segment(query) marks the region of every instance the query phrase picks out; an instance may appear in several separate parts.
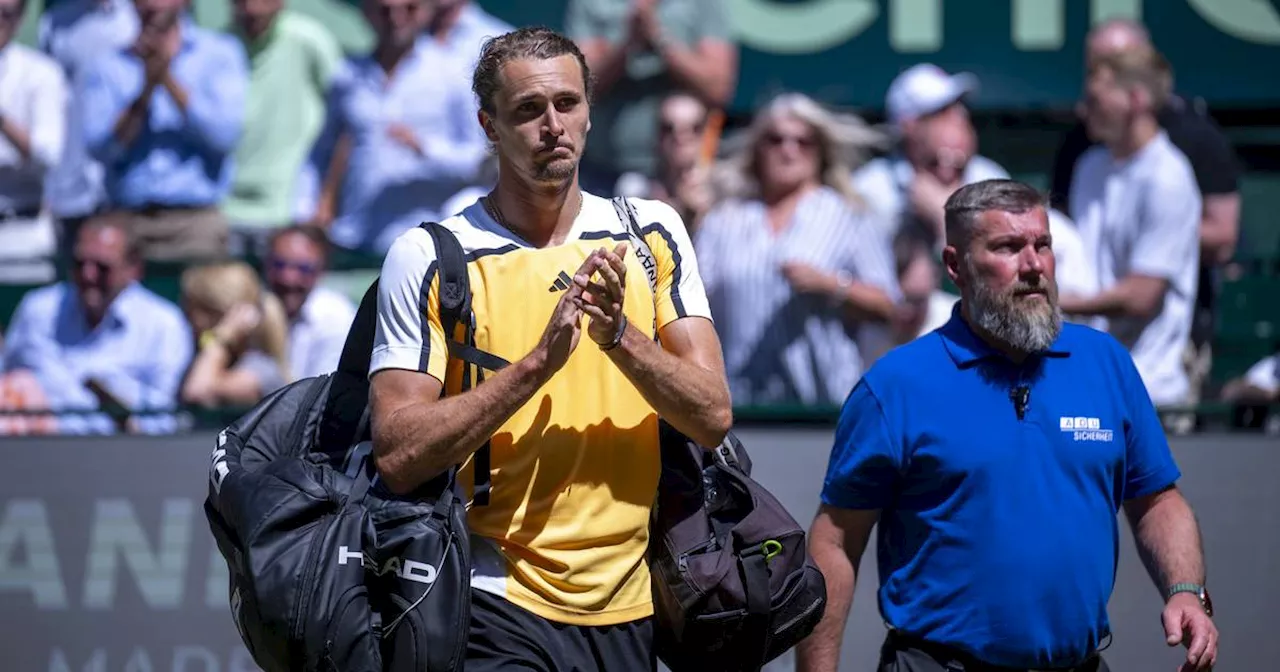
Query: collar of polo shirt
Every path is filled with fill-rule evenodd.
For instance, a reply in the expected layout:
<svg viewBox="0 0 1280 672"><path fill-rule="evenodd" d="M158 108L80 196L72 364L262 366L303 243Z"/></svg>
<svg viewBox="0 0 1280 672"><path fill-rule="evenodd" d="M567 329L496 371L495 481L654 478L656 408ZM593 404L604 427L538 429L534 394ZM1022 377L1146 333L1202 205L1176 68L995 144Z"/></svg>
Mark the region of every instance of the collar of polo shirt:
<svg viewBox="0 0 1280 672"><path fill-rule="evenodd" d="M966 368L988 358L1004 357L1003 353L992 347L973 331L960 313L961 302L957 301L952 308L952 315L949 321L939 329L939 334L949 355L959 368ZM1052 347L1040 354L1051 357L1067 357L1071 353L1063 343L1061 332Z"/></svg>

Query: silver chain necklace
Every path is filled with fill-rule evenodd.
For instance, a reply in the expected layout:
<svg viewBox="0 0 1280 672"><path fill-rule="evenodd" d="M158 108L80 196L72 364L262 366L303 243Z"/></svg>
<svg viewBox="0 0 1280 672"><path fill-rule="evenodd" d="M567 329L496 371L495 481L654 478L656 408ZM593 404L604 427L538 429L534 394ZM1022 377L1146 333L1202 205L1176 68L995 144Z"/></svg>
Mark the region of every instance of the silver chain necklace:
<svg viewBox="0 0 1280 672"><path fill-rule="evenodd" d="M513 233L520 235L518 231L505 219L497 204L492 197L492 192L482 199L484 209L496 222ZM578 205L574 216L575 220L581 214L585 198L584 194L580 191Z"/></svg>

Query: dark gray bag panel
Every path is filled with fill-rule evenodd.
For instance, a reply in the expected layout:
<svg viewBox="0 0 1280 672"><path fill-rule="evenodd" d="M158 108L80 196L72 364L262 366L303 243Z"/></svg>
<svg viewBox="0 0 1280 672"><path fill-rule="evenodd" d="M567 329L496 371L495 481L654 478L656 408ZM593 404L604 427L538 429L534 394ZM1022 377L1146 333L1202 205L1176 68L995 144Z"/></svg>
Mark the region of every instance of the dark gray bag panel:
<svg viewBox="0 0 1280 672"><path fill-rule="evenodd" d="M716 450L704 450L664 422L661 441L662 468L651 528L650 557L656 627L655 643L659 657L674 672L710 669L733 671L758 670L809 635L823 615L826 601L825 580L807 550L804 530L775 497L749 476L750 461L743 447L732 433Z"/></svg>

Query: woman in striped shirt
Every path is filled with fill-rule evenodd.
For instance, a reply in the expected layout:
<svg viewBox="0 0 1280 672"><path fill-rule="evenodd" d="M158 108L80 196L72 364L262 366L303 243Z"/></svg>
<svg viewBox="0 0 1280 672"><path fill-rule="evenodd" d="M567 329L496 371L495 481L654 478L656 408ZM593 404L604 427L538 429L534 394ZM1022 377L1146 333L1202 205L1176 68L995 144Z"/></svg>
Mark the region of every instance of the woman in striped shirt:
<svg viewBox="0 0 1280 672"><path fill-rule="evenodd" d="M885 140L856 117L836 115L801 94L785 94L763 108L746 133L744 145L718 168L716 177L723 199L706 215L694 242L711 307L723 345L734 405L769 405L773 404L840 405L869 363L890 345L886 324L895 310L899 295L890 250L848 177L872 146Z"/></svg>

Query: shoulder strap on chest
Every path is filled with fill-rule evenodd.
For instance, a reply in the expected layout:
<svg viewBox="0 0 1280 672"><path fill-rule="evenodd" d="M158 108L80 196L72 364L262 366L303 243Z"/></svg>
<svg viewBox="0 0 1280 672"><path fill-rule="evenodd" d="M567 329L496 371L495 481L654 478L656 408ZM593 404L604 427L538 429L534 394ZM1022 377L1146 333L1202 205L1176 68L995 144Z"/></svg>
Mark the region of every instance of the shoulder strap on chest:
<svg viewBox="0 0 1280 672"><path fill-rule="evenodd" d="M620 220L628 232L634 252L645 270L651 290L656 298L657 263L652 251L645 240L638 219L638 215L632 203L624 197L619 196L611 199Z"/></svg>
<svg viewBox="0 0 1280 672"><path fill-rule="evenodd" d="M436 252L438 274L440 279L438 288L440 316L451 356L464 362L462 378L462 389L467 390L483 382L485 370L496 371L509 365L509 361L474 346L474 318L471 309L471 294L465 253L456 236L437 222L424 222L421 226L431 235ZM473 463L474 481L473 504L482 506L489 504L491 487L491 449L487 441L474 455ZM460 339L458 334L460 323L464 329Z"/></svg>
<svg viewBox="0 0 1280 672"><path fill-rule="evenodd" d="M447 336L450 352L455 358L484 369L496 371L510 364L505 359L473 347L471 336L475 326L472 319L470 286L465 253L456 236L437 222L426 222L421 225L432 237L436 252L438 274L440 279L438 292L439 296L441 322ZM462 340L457 340L457 329L459 324L463 325L465 332Z"/></svg>

